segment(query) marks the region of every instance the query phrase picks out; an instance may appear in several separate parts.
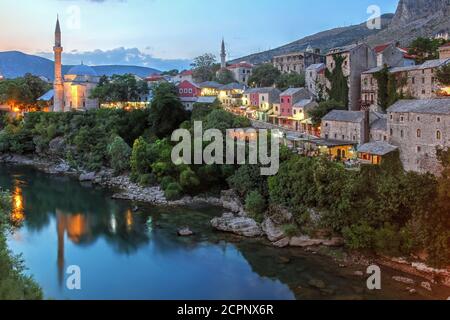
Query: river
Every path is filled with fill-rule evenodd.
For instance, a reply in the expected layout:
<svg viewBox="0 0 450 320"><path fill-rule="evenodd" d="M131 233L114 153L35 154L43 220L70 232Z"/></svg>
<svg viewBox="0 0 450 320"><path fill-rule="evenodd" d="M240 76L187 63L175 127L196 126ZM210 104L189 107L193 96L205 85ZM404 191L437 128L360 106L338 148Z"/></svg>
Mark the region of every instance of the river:
<svg viewBox="0 0 450 320"><path fill-rule="evenodd" d="M381 291L368 291L365 279L354 275L354 269L340 267L330 258L305 252L299 249L276 249L258 240L246 239L216 232L209 225L210 219L223 213L221 208L203 206L176 208L157 207L141 204L135 213L131 202L111 200L111 191L65 177L51 176L26 167L15 167L0 165L0 187L11 190L13 197L13 208L11 218L16 226L8 238L8 245L15 254L22 254L27 271L40 284L47 299L287 299L409 299L420 296L411 296L402 285L387 280ZM80 266L81 274L81 290L69 290L66 285L68 266ZM186 238L177 236L177 229L187 225L195 232L194 236ZM389 279L391 273L385 273L382 279Z"/></svg>

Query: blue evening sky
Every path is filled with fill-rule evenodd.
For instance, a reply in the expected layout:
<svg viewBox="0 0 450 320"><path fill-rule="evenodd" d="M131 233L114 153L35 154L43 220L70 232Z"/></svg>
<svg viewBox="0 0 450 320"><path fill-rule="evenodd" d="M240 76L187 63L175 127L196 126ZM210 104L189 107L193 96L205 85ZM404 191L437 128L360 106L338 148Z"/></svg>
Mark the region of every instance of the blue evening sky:
<svg viewBox="0 0 450 320"><path fill-rule="evenodd" d="M155 63L161 59L190 59L205 52L218 53L222 36L224 36L231 59L241 56L279 46L311 34L336 27L360 23L368 18L367 8L371 5L378 5L383 13L395 11L399 0L322 0L318 1L304 0L0 0L0 51L18 50L30 53L42 53L51 52L56 14L60 14L63 33L63 42L67 59L77 59L84 56L87 62L94 64L110 63L118 59L135 64L140 60L143 65Z"/></svg>

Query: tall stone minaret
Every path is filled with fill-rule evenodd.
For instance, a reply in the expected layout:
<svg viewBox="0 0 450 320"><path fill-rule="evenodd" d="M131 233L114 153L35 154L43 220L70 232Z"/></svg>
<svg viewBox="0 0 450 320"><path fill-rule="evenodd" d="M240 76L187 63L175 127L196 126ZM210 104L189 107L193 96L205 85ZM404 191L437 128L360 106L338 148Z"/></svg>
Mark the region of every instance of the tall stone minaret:
<svg viewBox="0 0 450 320"><path fill-rule="evenodd" d="M61 32L59 20L58 16L57 20L55 32L55 45L53 49L54 51L55 66L54 93L54 103L53 112L60 112L64 111L64 87L62 73L62 55L63 49L61 39Z"/></svg>
<svg viewBox="0 0 450 320"><path fill-rule="evenodd" d="M225 69L226 67L226 55L225 44L224 39L222 39L221 50L221 69Z"/></svg>

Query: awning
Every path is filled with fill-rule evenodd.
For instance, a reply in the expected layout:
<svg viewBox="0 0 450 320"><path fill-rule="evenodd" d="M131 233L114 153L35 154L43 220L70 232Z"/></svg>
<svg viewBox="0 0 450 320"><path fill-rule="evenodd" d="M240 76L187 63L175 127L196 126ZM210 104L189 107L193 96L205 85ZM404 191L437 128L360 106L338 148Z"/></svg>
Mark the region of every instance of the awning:
<svg viewBox="0 0 450 320"><path fill-rule="evenodd" d="M40 101L49 101L53 99L54 97L54 90L52 90L54 89L50 90L42 96L36 100Z"/></svg>

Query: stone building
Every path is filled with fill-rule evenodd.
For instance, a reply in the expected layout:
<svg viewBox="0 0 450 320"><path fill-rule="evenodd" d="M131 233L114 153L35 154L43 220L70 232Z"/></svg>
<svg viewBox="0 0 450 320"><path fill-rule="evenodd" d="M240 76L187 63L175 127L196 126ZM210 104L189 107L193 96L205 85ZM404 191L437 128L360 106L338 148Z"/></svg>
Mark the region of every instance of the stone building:
<svg viewBox="0 0 450 320"><path fill-rule="evenodd" d="M439 48L439 58L442 59L450 59L450 43L447 43Z"/></svg>
<svg viewBox="0 0 450 320"><path fill-rule="evenodd" d="M418 99L429 99L436 98L440 93L442 87L436 79L436 70L445 65L450 64L450 58L446 59L440 59L427 61L421 65L409 67L392 68L390 72L396 75L397 82L399 85L398 91L403 93L403 96Z"/></svg>
<svg viewBox="0 0 450 320"><path fill-rule="evenodd" d="M446 59L430 60L421 65L402 67L398 67L390 68L389 72L395 75L398 89L398 93L404 96L419 99L432 99L445 94L444 87L439 84L436 78L436 71L441 67L450 63L450 58ZM361 78L361 108L375 111L379 111L378 92L378 83L375 74L383 69L381 67L376 67L362 73Z"/></svg>
<svg viewBox="0 0 450 320"><path fill-rule="evenodd" d="M428 172L438 175L441 169L437 157L437 148L446 148L450 147L450 99L444 98L442 99L414 100L402 100L397 102L387 110L388 114L388 125L389 143L399 147L400 153L400 158L406 171L414 171L423 173Z"/></svg>
<svg viewBox="0 0 450 320"><path fill-rule="evenodd" d="M314 64L325 63L325 56L321 54L319 49L315 49L315 50L310 47L308 47L305 52L298 52L290 53L273 57L272 63L280 72L285 73L296 73L300 74L304 72L306 68Z"/></svg>
<svg viewBox="0 0 450 320"><path fill-rule="evenodd" d="M376 66L376 56L374 51L366 44L355 44L347 46L331 49L326 56L326 64L328 71L332 72L336 65L335 60L335 56L341 56L345 59L342 65L342 69L344 76L348 77L349 97L349 110L354 111L360 110L361 82L361 75L363 72ZM327 88L331 88L331 83L327 78Z"/></svg>
<svg viewBox="0 0 450 320"><path fill-rule="evenodd" d="M323 99L326 94L326 81L325 74L326 66L323 62L318 64L313 64L306 68L305 77L305 82L307 90L315 97L318 98L321 94Z"/></svg>
<svg viewBox="0 0 450 320"><path fill-rule="evenodd" d="M328 140L348 141L357 144L368 142L369 128L367 117L367 113L363 111L333 110L322 118L321 133L321 138Z"/></svg>
<svg viewBox="0 0 450 320"><path fill-rule="evenodd" d="M407 50L403 48L398 47L393 42L377 46L374 49L376 55L377 63L377 67L382 67L386 65L390 67L403 67L415 65L415 61L413 56L409 55Z"/></svg>

